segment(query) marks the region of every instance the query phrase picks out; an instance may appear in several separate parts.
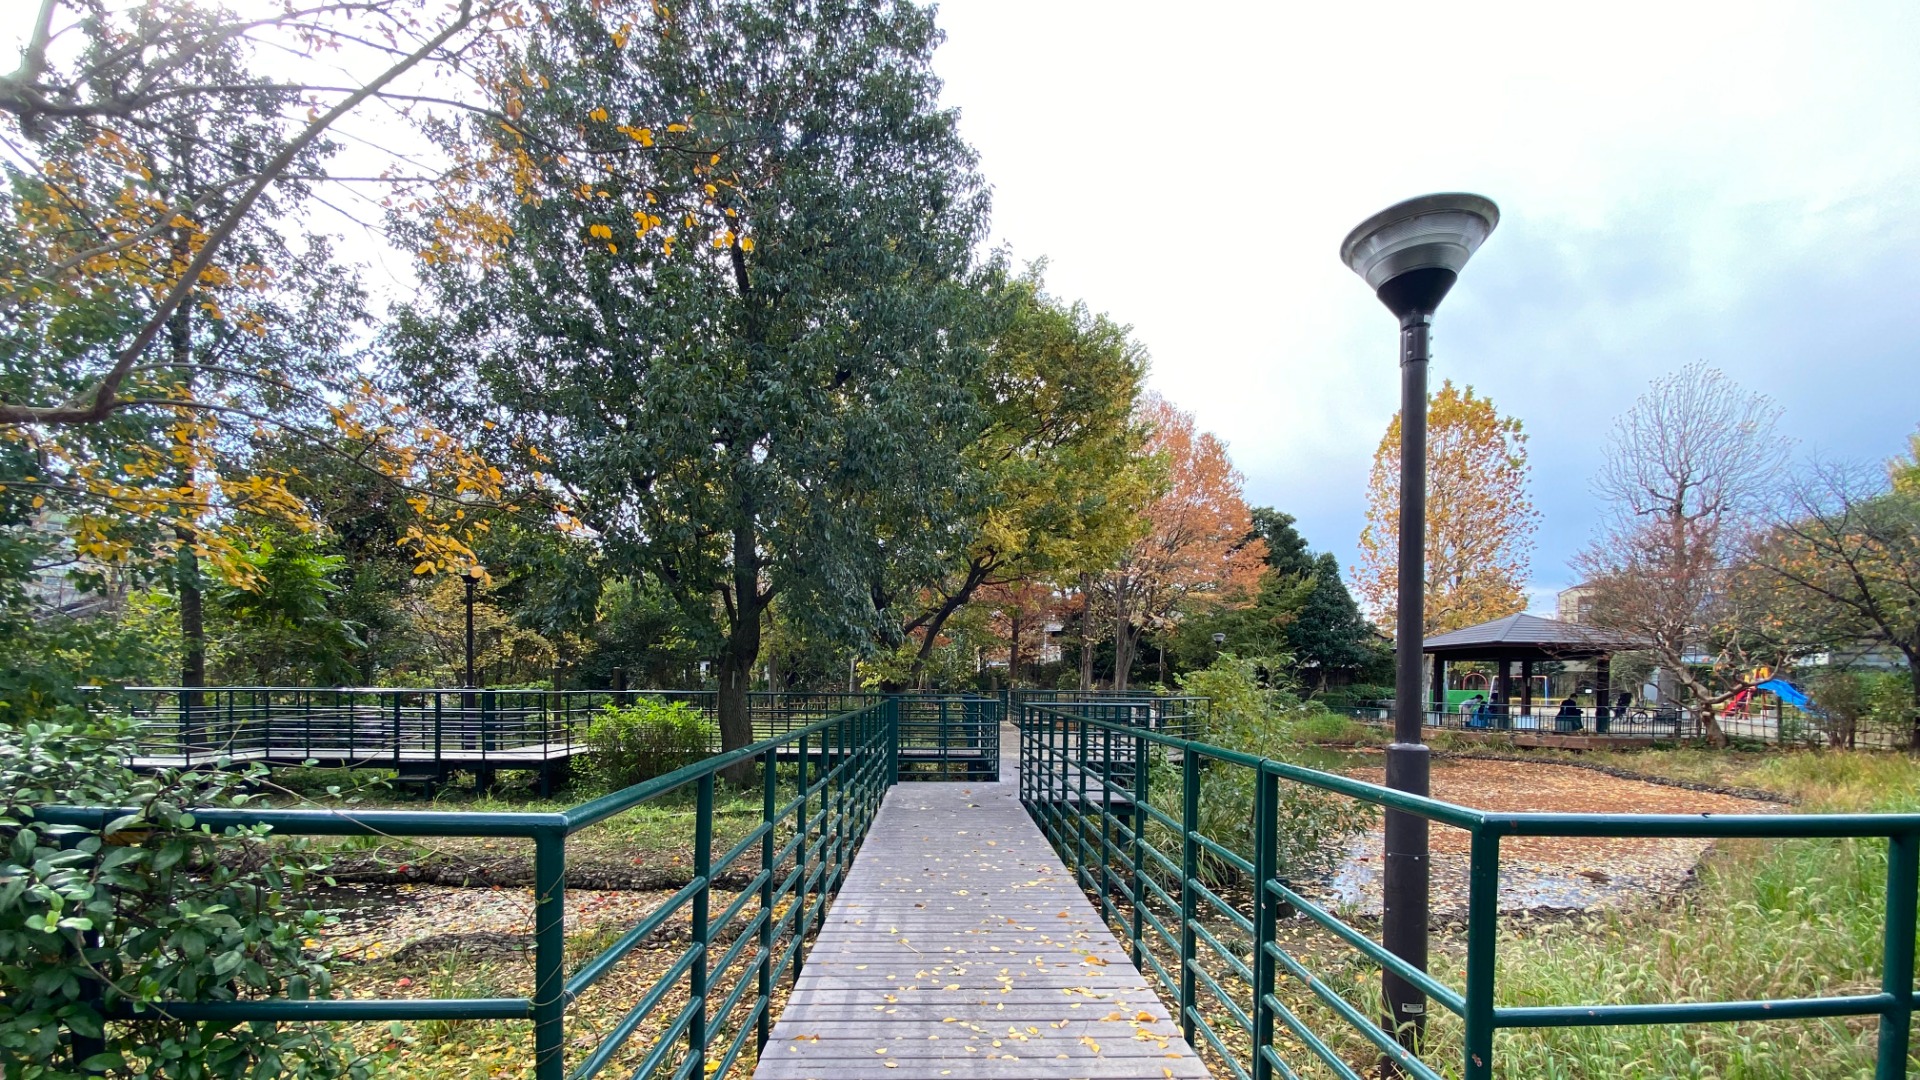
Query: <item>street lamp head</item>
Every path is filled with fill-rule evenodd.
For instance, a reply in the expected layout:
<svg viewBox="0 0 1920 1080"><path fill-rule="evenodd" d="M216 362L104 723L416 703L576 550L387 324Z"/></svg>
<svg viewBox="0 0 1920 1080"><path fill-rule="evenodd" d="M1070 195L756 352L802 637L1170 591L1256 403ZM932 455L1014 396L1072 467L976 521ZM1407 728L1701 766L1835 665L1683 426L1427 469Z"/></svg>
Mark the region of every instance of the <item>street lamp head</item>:
<svg viewBox="0 0 1920 1080"><path fill-rule="evenodd" d="M1489 199L1468 193L1439 193L1406 200L1369 217L1349 234L1341 247L1342 260L1368 283L1383 303L1398 317L1432 314L1455 281L1459 272L1500 220L1497 206Z"/></svg>
<svg viewBox="0 0 1920 1080"><path fill-rule="evenodd" d="M479 566L470 566L463 570L461 580L469 586L475 585L482 580L481 572Z"/></svg>

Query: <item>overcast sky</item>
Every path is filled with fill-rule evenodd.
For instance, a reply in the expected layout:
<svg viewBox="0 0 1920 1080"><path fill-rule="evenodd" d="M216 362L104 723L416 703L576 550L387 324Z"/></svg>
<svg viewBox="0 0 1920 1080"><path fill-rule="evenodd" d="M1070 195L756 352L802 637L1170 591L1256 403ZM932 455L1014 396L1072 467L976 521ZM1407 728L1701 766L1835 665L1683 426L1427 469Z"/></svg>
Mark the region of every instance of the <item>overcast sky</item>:
<svg viewBox="0 0 1920 1080"><path fill-rule="evenodd" d="M1229 443L1253 501L1296 514L1311 545L1353 562L1371 453L1398 403L1393 320L1337 258L1339 242L1356 222L1402 197L1461 189L1495 198L1504 218L1438 315L1432 376L1473 385L1529 430L1535 503L1545 516L1533 562L1534 609L1548 611L1595 519L1588 488L1607 428L1653 378L1701 358L1778 401L1797 453L1879 461L1901 449L1920 411L1920 3L1384 4L1067 2L1063 0L946 0L936 66L995 192L993 237L1021 259L1048 258L1051 290L1128 323L1153 355L1152 385ZM339 225L377 292L404 289L411 268L355 227ZM11 68L33 6L0 0L0 36ZM358 119L381 139L408 139L384 113Z"/></svg>
<svg viewBox="0 0 1920 1080"><path fill-rule="evenodd" d="M1233 4L946 0L936 65L995 191L994 236L1022 258L1048 257L1052 290L1131 324L1154 358L1151 383L1229 443L1253 501L1296 513L1311 544L1352 562L1371 455L1398 402L1394 322L1336 255L1345 232L1372 212L1416 193L1466 189L1495 199L1504 218L1437 316L1432 376L1470 384L1526 423L1542 525L1533 564L1536 610L1547 610L1594 522L1588 489L1606 429L1654 377L1701 358L1778 401L1799 453L1881 460L1903 447L1920 409L1920 4Z"/></svg>

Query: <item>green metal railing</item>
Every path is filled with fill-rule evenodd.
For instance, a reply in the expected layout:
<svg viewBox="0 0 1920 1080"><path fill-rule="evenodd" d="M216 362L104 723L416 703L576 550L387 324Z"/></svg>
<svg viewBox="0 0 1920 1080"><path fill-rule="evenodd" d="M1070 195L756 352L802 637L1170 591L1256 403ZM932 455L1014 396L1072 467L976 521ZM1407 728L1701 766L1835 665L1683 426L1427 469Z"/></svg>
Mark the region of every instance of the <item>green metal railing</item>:
<svg viewBox="0 0 1920 1080"><path fill-rule="evenodd" d="M1916 895L1920 893L1920 815L1629 815L1485 812L1114 722L1084 708L1027 703L1020 708L1022 803L1112 924L1130 939L1134 960L1172 1002L1188 1041L1210 1050L1241 1080L1297 1077L1304 1059L1346 1080L1357 1080L1371 1065L1347 1062L1305 1014L1310 1008L1336 1016L1373 1054L1391 1059L1405 1075L1434 1080L1445 1074L1483 1080L1494 1075L1494 1032L1505 1029L1712 1023L1853 1017L1878 1017L1877 1080L1908 1076L1910 1029L1920 997L1915 986ZM1889 845L1881 989L1878 993L1752 1001L1514 1006L1495 1004L1502 842L1523 837L1738 838L1885 838ZM1278 868L1282 783L1296 784L1465 831L1470 837L1465 985L1458 988L1411 966L1295 888ZM1464 1038L1459 1062L1427 1061L1403 1048L1366 1008L1351 1002L1275 933L1285 908L1311 921L1372 965L1394 972L1462 1021ZM1234 769L1249 774L1254 790L1249 844L1239 845L1202 827L1202 798L1209 784L1225 784ZM1283 1027L1307 1056L1290 1060L1275 1037ZM1216 1023L1231 1023L1252 1049L1243 1053Z"/></svg>
<svg viewBox="0 0 1920 1080"><path fill-rule="evenodd" d="M1211 699L1201 696L1151 693L1146 691L1078 690L1023 690L1008 691L1010 712L1027 703L1055 707L1079 713L1098 707L1093 714L1112 721L1143 727L1163 734L1193 737L1199 734L1209 714Z"/></svg>
<svg viewBox="0 0 1920 1080"><path fill-rule="evenodd" d="M916 693L899 696L899 779L943 779L992 780L998 778L1000 766L1000 728L1007 711L1004 701L995 695Z"/></svg>
<svg viewBox="0 0 1920 1080"><path fill-rule="evenodd" d="M523 766L582 749L587 727L605 706L647 702L684 704L712 719L718 716L714 691L643 691L224 686L191 688L135 686L100 692L103 705L125 708L143 721L137 754L154 763L183 768L209 764L220 758L294 764L314 758L330 764L396 768L415 762L451 762L466 766ZM804 725L876 703L879 694L753 692L746 695L749 719L756 739L776 738Z"/></svg>
<svg viewBox="0 0 1920 1080"><path fill-rule="evenodd" d="M195 813L199 824L214 831L267 825L277 834L307 836L470 837L532 840L534 851L534 980L530 996L475 999L282 999L172 1002L145 1007L188 1021L310 1021L531 1020L537 1080L586 1080L616 1061L632 1076L668 1075L683 1080L727 1075L751 1039L762 1047L770 1030L769 1004L774 986L797 967L803 942L819 924L899 767L899 703L889 698L556 813L474 813L385 810L206 810ZM567 839L585 829L689 785L696 790L692 880L572 973L566 971L564 922ZM585 1041L568 1037L568 1009L643 943L659 944L668 921L685 914L691 937L667 971L570 1069L565 1048ZM760 822L724 851L715 851L714 790L725 770L759 764ZM48 806L35 811L40 822L99 830L129 810ZM644 1024L657 1039L636 1065L627 1047ZM716 901L714 883L724 875L746 878L731 901ZM684 985L687 1001L669 1016L662 1011L671 991ZM122 1007L120 1015L135 1021L142 1014Z"/></svg>

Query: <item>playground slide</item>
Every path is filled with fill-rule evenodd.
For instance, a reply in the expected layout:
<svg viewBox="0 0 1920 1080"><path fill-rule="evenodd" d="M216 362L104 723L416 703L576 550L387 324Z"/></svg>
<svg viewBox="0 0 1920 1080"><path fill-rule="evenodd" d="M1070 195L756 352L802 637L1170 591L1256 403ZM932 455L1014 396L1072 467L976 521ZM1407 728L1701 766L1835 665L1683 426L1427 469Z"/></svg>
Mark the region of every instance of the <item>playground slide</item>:
<svg viewBox="0 0 1920 1080"><path fill-rule="evenodd" d="M1810 709L1810 700L1806 693L1787 680L1775 678L1756 684L1755 690L1772 693L1788 704L1803 710Z"/></svg>

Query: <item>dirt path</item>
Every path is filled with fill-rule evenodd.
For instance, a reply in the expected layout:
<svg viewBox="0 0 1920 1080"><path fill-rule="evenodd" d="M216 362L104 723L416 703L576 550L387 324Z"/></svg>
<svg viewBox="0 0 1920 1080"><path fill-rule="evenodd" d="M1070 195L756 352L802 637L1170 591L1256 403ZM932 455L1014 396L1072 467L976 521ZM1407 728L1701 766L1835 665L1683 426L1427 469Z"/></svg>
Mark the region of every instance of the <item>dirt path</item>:
<svg viewBox="0 0 1920 1080"><path fill-rule="evenodd" d="M1709 840L1523 837L1502 842L1501 911L1555 913L1627 908L1687 887L1711 844ZM1432 763L1432 791L1435 798L1492 811L1715 814L1780 812L1779 804L1619 777L1573 766L1501 760L1445 759ZM1384 837L1378 826L1353 842L1342 865L1324 887L1323 896L1364 916L1379 916L1381 904L1380 853ZM1432 830L1433 910L1437 922L1465 919L1469 836L1464 831L1436 825ZM1383 784L1383 768L1358 768L1347 775Z"/></svg>

